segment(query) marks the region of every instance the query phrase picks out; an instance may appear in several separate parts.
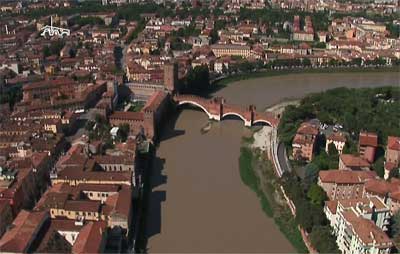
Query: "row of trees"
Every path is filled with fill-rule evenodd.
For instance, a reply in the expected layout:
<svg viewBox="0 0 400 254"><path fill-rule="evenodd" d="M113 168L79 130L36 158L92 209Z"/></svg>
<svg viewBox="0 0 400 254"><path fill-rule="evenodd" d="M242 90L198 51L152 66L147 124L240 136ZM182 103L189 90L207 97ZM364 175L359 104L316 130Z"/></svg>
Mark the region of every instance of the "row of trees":
<svg viewBox="0 0 400 254"><path fill-rule="evenodd" d="M335 237L332 235L328 220L323 212L324 201L326 201L327 197L323 189L314 182L308 185L301 182L297 176L285 173L282 178L281 182L287 194L294 204L296 208L296 222L305 230L309 233L310 240L314 248L315 248L321 253L338 253L339 251L337 246Z"/></svg>

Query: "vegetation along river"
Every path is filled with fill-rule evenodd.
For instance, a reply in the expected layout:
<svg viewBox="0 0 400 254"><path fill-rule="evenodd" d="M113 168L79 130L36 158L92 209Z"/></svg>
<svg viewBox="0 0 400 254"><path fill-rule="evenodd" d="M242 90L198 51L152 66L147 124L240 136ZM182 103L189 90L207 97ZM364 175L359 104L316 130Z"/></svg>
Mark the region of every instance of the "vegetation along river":
<svg viewBox="0 0 400 254"><path fill-rule="evenodd" d="M230 119L217 123L213 123L209 132L202 134L200 130L208 121L206 114L200 111L185 108L177 113L168 123L164 131L154 164L152 180L152 189L147 225L148 251L152 253L171 252L177 253L200 252L234 252L238 253L273 252L289 253L295 250L278 229L274 222L264 214L255 193L242 183L239 174L238 161L242 136L249 132L240 119ZM341 86L352 87L399 86L400 72L377 72L375 73L337 73L315 74L294 74L237 81L216 92L215 96L223 96L228 102L243 105L254 104L260 111L287 98L299 98L307 94Z"/></svg>

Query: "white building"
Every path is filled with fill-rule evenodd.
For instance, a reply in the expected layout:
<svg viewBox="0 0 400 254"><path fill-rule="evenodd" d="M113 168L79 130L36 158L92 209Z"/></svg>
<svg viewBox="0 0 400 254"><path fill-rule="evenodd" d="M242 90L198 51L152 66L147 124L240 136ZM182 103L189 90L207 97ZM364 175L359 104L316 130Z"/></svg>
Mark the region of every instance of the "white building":
<svg viewBox="0 0 400 254"><path fill-rule="evenodd" d="M369 197L369 198L332 201L327 201L325 206L324 211L333 229L333 232L337 238L336 242L337 242L339 250L343 253L359 253L382 254L390 253L393 243L384 231L386 231L390 218L389 208L376 197Z"/></svg>
<svg viewBox="0 0 400 254"><path fill-rule="evenodd" d="M346 136L345 138L344 134L340 133L333 132L333 133L326 137L326 145L325 150L328 154L328 149L330 144L333 143L335 146L339 154L342 154L346 141Z"/></svg>

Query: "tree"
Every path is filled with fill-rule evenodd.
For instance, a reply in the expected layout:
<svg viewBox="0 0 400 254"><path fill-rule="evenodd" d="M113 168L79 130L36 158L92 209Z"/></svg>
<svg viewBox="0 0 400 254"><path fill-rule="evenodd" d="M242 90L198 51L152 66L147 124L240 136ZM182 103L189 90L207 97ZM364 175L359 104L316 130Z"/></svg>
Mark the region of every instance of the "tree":
<svg viewBox="0 0 400 254"><path fill-rule="evenodd" d="M120 142L124 142L126 141L129 134L129 131L130 129L128 124L121 124L120 126L119 124L119 129L117 135L118 140L122 141Z"/></svg>
<svg viewBox="0 0 400 254"><path fill-rule="evenodd" d="M210 86L208 65L200 65L202 66L197 66L192 70L190 70L187 76L186 80L186 84L185 84L187 93L188 92L195 93L199 94L207 92Z"/></svg>
<svg viewBox="0 0 400 254"><path fill-rule="evenodd" d="M338 155L338 151L334 143L333 142L329 144L328 147L328 154L331 155Z"/></svg>
<svg viewBox="0 0 400 254"><path fill-rule="evenodd" d="M373 163L372 168L377 174L379 177L383 177L384 175L384 162L385 158L382 156L379 158Z"/></svg>
<svg viewBox="0 0 400 254"><path fill-rule="evenodd" d="M306 190L307 189L314 183L315 183L318 177L319 169L314 163L309 163L309 164L305 166L305 174L303 182L305 186Z"/></svg>
<svg viewBox="0 0 400 254"><path fill-rule="evenodd" d="M307 197L310 199L312 204L319 206L323 206L325 201L327 200L327 196L325 192L318 184L314 183L315 184L312 184L307 193Z"/></svg>
<svg viewBox="0 0 400 254"><path fill-rule="evenodd" d="M295 219L298 224L305 230L308 232L311 232L313 225L313 221L312 216L310 212L310 205L306 202L303 202L296 204L296 217Z"/></svg>
<svg viewBox="0 0 400 254"><path fill-rule="evenodd" d="M211 32L211 39L210 43L213 44L217 42L219 40L218 31L214 28Z"/></svg>
<svg viewBox="0 0 400 254"><path fill-rule="evenodd" d="M338 247L337 246L335 237L332 235L331 230L329 226L317 226L315 227L314 227L310 235L310 240L313 246L321 253L339 253Z"/></svg>
<svg viewBox="0 0 400 254"><path fill-rule="evenodd" d="M311 66L312 65L310 59L306 58L305 59L304 58L302 62L303 66Z"/></svg>

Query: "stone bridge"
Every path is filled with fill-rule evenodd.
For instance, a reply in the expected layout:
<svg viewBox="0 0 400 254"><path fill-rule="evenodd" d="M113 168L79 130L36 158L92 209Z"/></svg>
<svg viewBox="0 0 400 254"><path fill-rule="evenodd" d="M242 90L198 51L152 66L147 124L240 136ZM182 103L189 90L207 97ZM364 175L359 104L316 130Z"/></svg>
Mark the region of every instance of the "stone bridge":
<svg viewBox="0 0 400 254"><path fill-rule="evenodd" d="M209 119L219 121L223 120L226 116L236 116L244 121L245 126L251 126L258 123L265 123L273 127L278 127L279 119L273 114L269 112L257 112L255 106L251 105L247 108L226 103L225 99L221 97L217 97L210 99L205 98L193 95L174 95L174 101L179 105L186 105L188 104L197 107L201 109L208 115Z"/></svg>

